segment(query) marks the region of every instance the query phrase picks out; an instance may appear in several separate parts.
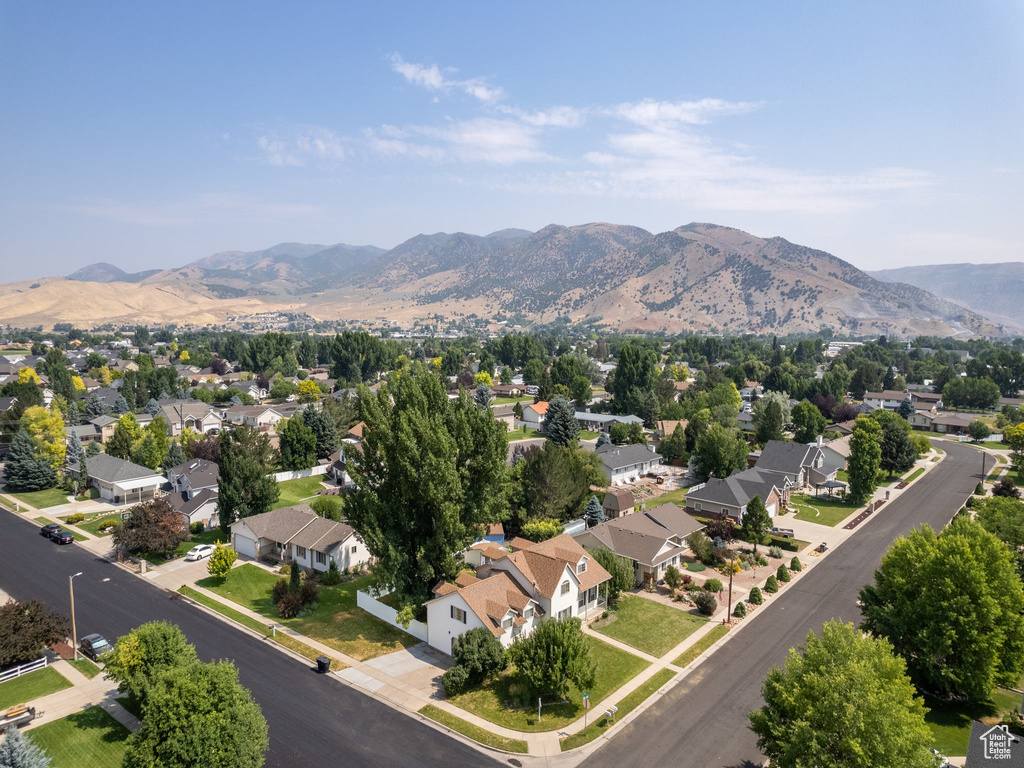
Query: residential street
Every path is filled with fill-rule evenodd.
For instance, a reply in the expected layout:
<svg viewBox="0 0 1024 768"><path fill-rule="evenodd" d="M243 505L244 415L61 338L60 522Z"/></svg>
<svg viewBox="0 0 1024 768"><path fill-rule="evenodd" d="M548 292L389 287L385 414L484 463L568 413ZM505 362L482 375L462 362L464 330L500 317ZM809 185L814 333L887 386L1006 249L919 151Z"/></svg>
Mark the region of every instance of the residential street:
<svg viewBox="0 0 1024 768"><path fill-rule="evenodd" d="M740 631L677 686L584 763L595 768L618 768L625 765L670 765L678 768L720 766L732 768L759 766L765 762L748 727L747 712L761 705L760 686L769 668L783 661L789 649L803 641L809 629L819 630L825 621L836 618L857 623L860 617L856 603L858 590L871 579L882 554L894 538L924 522L940 528L959 510L981 477L983 455L976 449L945 441L938 443L948 454L940 466L928 473L907 492L868 518L852 537L776 600L754 626ZM990 469L996 462L988 456L986 467Z"/></svg>
<svg viewBox="0 0 1024 768"><path fill-rule="evenodd" d="M241 683L252 691L271 727L267 767L337 762L349 766L439 766L491 764L486 756L340 682L314 673L309 667L216 618L181 601L170 599L167 593L88 552L78 544L61 547L38 535L36 523L0 510L0 540L4 543L0 564L0 590L18 599L40 599L55 610L68 611L68 576L81 570L84 574L75 580L76 612L78 635L99 632L112 641L140 623L163 618L180 626L203 659L231 658L239 669Z"/></svg>

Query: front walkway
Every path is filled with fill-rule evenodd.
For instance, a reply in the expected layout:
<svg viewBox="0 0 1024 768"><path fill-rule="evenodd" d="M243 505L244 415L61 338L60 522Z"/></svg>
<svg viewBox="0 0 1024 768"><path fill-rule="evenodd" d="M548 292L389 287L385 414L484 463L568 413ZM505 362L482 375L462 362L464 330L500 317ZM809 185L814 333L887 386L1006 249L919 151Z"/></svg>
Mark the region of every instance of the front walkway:
<svg viewBox="0 0 1024 768"><path fill-rule="evenodd" d="M36 710L36 717L24 729L30 729L63 718L81 711L91 706L99 706L131 731L137 731L140 726L138 719L124 708L116 699L120 696L115 682L105 679L102 672L90 680L66 661L60 660L49 665L72 683L73 686L29 702Z"/></svg>

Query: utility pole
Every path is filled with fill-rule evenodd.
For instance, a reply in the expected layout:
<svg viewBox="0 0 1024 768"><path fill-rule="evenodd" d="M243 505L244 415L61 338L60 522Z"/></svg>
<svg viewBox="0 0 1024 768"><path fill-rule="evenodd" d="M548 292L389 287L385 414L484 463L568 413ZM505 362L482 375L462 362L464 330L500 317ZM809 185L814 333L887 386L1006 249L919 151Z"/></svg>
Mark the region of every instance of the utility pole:
<svg viewBox="0 0 1024 768"><path fill-rule="evenodd" d="M729 593L727 613L727 620L732 614L733 579L735 570L733 561L730 561L730 574Z"/></svg>
<svg viewBox="0 0 1024 768"><path fill-rule="evenodd" d="M77 632L76 629L73 584L73 579L78 576L82 576L82 572L77 573L69 576L70 609L72 629L73 651L73 657L76 661L78 657Z"/></svg>

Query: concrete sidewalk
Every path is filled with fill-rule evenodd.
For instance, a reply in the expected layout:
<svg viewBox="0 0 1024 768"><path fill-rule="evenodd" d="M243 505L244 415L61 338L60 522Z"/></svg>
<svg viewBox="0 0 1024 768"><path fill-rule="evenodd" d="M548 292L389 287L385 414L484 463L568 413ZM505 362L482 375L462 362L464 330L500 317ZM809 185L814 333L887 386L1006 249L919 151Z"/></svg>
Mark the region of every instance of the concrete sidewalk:
<svg viewBox="0 0 1024 768"><path fill-rule="evenodd" d="M49 665L74 684L71 687L28 702L36 708L36 718L24 728L31 729L80 712L91 706L100 706L118 721L131 731L137 731L140 726L138 719L122 707L116 699L121 696L114 681L106 680L101 672L91 680L65 661L58 661Z"/></svg>

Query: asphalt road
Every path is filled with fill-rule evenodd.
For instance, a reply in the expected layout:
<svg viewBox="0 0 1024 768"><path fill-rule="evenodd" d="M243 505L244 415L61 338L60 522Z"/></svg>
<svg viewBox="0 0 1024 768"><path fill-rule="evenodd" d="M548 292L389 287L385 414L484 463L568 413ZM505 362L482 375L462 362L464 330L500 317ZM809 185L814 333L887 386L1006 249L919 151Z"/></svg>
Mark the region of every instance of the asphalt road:
<svg viewBox="0 0 1024 768"><path fill-rule="evenodd" d="M180 626L203 660L231 659L239 669L240 679L258 701L270 726L270 746L266 763L267 767L329 764L389 768L393 766L473 766L497 764L479 752L327 676L316 674L308 664L296 661L267 644L182 601L170 599L168 593L74 545L61 547L38 535L38 525L0 509L0 588L17 599L38 599L54 609L68 611L68 576L79 571L84 574L74 580L78 637L95 631L112 640L147 620L167 620Z"/></svg>
<svg viewBox="0 0 1024 768"><path fill-rule="evenodd" d="M834 618L859 623L858 590L871 581L881 557L894 538L925 522L938 529L946 524L961 507L981 477L983 456L977 449L950 443L941 443L948 455L939 467L922 478L909 491L868 518L857 532L781 596L752 625L740 632L659 701L583 764L589 768L618 768L629 765L669 765L675 768L743 767L760 766L765 762L748 727L747 713L762 705L760 686L769 669L783 662L790 648L800 645L809 630L819 631L824 622ZM995 464L988 456L987 469Z"/></svg>

